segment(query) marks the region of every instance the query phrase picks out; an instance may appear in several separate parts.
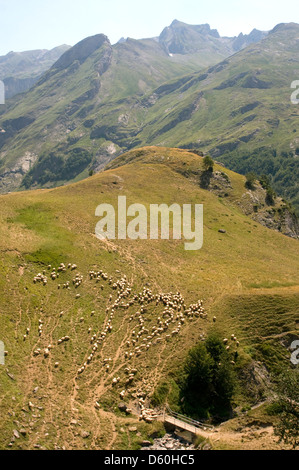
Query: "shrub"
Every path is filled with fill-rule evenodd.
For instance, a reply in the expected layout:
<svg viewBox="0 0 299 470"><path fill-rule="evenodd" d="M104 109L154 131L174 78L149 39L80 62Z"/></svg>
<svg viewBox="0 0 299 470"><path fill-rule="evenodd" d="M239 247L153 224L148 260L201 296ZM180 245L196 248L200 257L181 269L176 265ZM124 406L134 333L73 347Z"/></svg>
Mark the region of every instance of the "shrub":
<svg viewBox="0 0 299 470"><path fill-rule="evenodd" d="M214 166L214 162L212 158L208 155L206 156L205 156L203 160L203 164L205 171L211 171L212 173Z"/></svg>
<svg viewBox="0 0 299 470"><path fill-rule="evenodd" d="M294 370L290 370L281 374L277 384L277 394L278 398L277 403L280 409L279 422L275 428L275 432L278 437L287 444L291 444L294 449L299 446L299 407L298 400L299 378L299 370Z"/></svg>
<svg viewBox="0 0 299 470"><path fill-rule="evenodd" d="M248 189L254 189L254 184L256 180L256 174L254 172L250 172L246 174L246 178L245 187Z"/></svg>
<svg viewBox="0 0 299 470"><path fill-rule="evenodd" d="M168 395L169 391L169 387L167 382L162 382L157 388L154 392L151 399L151 404L154 406L158 406L164 403L165 403L167 395Z"/></svg>
<svg viewBox="0 0 299 470"><path fill-rule="evenodd" d="M275 202L276 193L275 192L271 187L268 187L266 193L266 198L265 200L268 205L273 205Z"/></svg>

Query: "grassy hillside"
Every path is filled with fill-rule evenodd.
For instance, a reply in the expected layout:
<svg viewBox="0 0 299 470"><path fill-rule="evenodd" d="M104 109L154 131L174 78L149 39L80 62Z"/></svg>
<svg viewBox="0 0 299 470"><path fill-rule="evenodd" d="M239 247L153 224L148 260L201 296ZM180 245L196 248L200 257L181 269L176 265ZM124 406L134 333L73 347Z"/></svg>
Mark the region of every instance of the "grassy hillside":
<svg viewBox="0 0 299 470"><path fill-rule="evenodd" d="M153 147L131 152L115 161L114 167L78 183L54 189L32 191L1 196L0 250L1 254L0 339L4 341L7 352L5 367L0 366L0 393L1 427L0 448L10 448L125 449L139 448L141 441L162 430L159 422L147 423L137 418L142 396L147 407L155 391L165 380L169 388L167 400L174 406L179 406L175 381L188 350L210 331L217 331L222 338L235 334L240 342L239 356L235 367L240 379L239 389L234 398L234 407L238 409L257 403L271 386L267 381L265 371L266 391L256 385L257 373L265 367L273 374L290 363L288 347L292 337L298 333L299 279L298 241L266 228L247 217L237 204L246 191L244 187L245 178L219 166L215 170L226 174L232 188L226 198L201 188L194 176L194 168L202 169L202 158L188 151ZM183 241L163 240L129 240L100 242L95 236L95 208L102 203L109 203L116 207L119 194L127 196L128 203L142 203L148 208L152 203L204 204L204 245L200 251L185 251ZM165 306L159 298L161 293L169 295L169 300L182 295L187 308L201 299L207 315L180 315L176 306L173 321L169 327L145 342L150 346L135 352L146 337L138 335L143 326L149 333L159 326ZM118 408L120 400L133 410L131 414L122 413ZM179 334L173 337L171 332L182 318ZM129 383L127 367L134 371ZM267 444L269 448L276 447L272 439ZM86 362L84 373L78 372ZM231 355L236 351L231 343ZM96 343L97 347L89 361Z"/></svg>

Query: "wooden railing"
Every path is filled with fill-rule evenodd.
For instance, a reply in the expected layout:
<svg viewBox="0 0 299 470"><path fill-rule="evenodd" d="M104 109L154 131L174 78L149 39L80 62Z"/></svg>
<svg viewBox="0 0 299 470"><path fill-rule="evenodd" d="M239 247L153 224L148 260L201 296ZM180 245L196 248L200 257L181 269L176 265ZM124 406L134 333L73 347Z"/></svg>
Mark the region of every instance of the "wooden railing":
<svg viewBox="0 0 299 470"><path fill-rule="evenodd" d="M211 430L215 428L211 425L210 425L200 422L188 417L175 412L170 409L169 406L166 406L166 409L165 409L168 415L173 417L179 421L183 421L182 422L195 427L198 428L205 428Z"/></svg>

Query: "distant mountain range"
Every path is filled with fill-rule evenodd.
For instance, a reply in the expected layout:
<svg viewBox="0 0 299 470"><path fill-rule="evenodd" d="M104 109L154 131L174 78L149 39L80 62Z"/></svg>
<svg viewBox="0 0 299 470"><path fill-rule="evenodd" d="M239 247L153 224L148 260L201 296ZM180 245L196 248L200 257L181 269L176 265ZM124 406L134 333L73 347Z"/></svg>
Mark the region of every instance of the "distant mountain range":
<svg viewBox="0 0 299 470"><path fill-rule="evenodd" d="M159 43L163 46L168 53L175 54L190 54L198 53L207 54L208 51L226 57L242 49L250 44L262 40L268 33L254 29L249 35L243 35L241 32L238 37L221 37L216 29L211 29L209 24L199 25L190 25L174 20L170 26L165 28L158 39Z"/></svg>
<svg viewBox="0 0 299 470"><path fill-rule="evenodd" d="M217 30L211 30L208 24L204 25L194 26L190 25L174 20L170 27L165 28L159 37L154 39L170 54L188 55L192 54L200 53L201 57L197 58L199 66L208 65L214 62L216 57L219 59L226 57L252 43L260 40L268 34L262 31L254 30L248 35L241 34L237 37L227 38L221 38ZM0 56L0 80L4 81L6 90L6 98L10 98L17 94L28 91L38 80L71 46L63 45L50 50L37 50L21 52L10 52L4 56ZM120 43L124 42L128 39L121 38Z"/></svg>
<svg viewBox="0 0 299 470"><path fill-rule="evenodd" d="M15 98L0 108L0 187L2 192L38 186L53 186L86 177L90 171L98 171L114 158L127 150L145 145L156 145L194 149L211 153L213 157L240 172L254 171L268 174L279 194L291 199L298 209L298 166L299 142L297 134L299 108L290 102L291 82L299 77L299 24L280 24L269 33L253 30L251 34L230 38L223 38L208 25L190 26L175 20L158 38L135 40L128 38L112 46L108 38L101 34L85 39L65 52L40 79L28 93Z"/></svg>
<svg viewBox="0 0 299 470"><path fill-rule="evenodd" d="M22 93L28 90L36 83L43 73L49 69L70 46L63 45L50 50L38 50L22 52L10 52L4 56L0 56L0 80L4 81L6 92L6 98L9 98L19 93Z"/></svg>

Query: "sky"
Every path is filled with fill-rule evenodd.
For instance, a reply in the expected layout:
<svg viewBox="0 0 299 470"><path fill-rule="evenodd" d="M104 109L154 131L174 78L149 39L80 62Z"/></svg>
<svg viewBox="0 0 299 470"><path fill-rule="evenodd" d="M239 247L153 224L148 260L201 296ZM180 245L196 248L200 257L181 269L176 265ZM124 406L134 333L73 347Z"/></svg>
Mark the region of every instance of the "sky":
<svg viewBox="0 0 299 470"><path fill-rule="evenodd" d="M246 2L241 0L149 0L145 1L137 0L0 0L0 55L4 55L11 51L21 51L37 49L51 49L59 45L67 44L72 46L84 38L100 33L106 34L114 45L121 37L130 37L136 39L158 36L166 26L170 25L174 19L190 24L200 24L209 23L213 29L217 29L222 36L235 36L242 32L247 35L254 28L266 31L272 29L276 24L284 22L299 22L298 0L250 0Z"/></svg>

